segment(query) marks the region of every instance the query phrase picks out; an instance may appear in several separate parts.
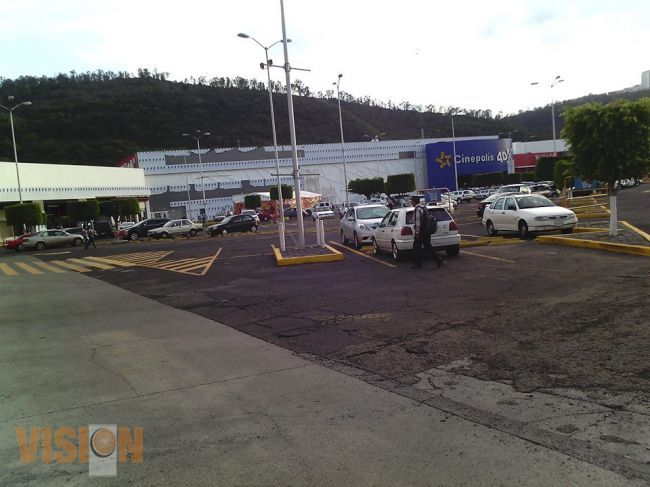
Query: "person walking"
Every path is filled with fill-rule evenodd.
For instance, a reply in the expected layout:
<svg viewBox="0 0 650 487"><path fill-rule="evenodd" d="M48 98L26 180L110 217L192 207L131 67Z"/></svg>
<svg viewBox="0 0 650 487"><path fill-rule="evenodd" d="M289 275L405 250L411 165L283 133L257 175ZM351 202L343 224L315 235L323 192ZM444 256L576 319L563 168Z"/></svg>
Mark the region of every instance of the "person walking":
<svg viewBox="0 0 650 487"><path fill-rule="evenodd" d="M84 233L85 249L87 250L92 243L93 248L97 248L95 242L95 238L97 234L94 229L90 226L86 227L88 228L84 228Z"/></svg>
<svg viewBox="0 0 650 487"><path fill-rule="evenodd" d="M416 269L422 267L422 255L423 249L431 252L436 262L438 268L442 267L443 259L437 253L432 251L431 245L432 225L429 221L430 218L436 218L432 216L428 216L426 207L420 201L420 196L412 196L411 201L414 207L414 228L413 255L414 263L412 268Z"/></svg>

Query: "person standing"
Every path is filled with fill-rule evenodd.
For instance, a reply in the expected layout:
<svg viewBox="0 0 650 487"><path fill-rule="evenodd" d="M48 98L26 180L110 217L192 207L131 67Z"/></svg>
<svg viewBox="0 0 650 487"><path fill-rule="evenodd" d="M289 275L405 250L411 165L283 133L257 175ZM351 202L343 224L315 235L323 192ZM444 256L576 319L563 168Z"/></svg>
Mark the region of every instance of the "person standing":
<svg viewBox="0 0 650 487"><path fill-rule="evenodd" d="M94 229L93 227L89 226L88 227L84 229L84 233L85 249L87 250L92 243L93 248L97 248L95 242L95 238L97 234Z"/></svg>
<svg viewBox="0 0 650 487"><path fill-rule="evenodd" d="M411 201L414 207L414 230L413 253L414 264L412 268L422 268L422 255L423 249L427 250L431 252L436 262L438 268L442 266L443 260L437 253L432 251L431 244L431 225L428 221L427 210L425 206L420 201L420 196L412 196Z"/></svg>

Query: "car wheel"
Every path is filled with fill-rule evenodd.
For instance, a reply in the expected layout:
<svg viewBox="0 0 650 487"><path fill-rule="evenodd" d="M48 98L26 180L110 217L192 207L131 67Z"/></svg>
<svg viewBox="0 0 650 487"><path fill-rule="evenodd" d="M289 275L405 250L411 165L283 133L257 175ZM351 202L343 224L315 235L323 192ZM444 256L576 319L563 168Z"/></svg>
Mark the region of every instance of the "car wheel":
<svg viewBox="0 0 650 487"><path fill-rule="evenodd" d="M492 222L491 221L487 221L486 224L486 229L489 236L493 236L497 235L497 231L496 231Z"/></svg>
<svg viewBox="0 0 650 487"><path fill-rule="evenodd" d="M447 256L452 257L458 256L460 251L460 245L454 245L456 246L449 247L445 249Z"/></svg>
<svg viewBox="0 0 650 487"><path fill-rule="evenodd" d="M169 237L169 234L167 232L163 232L160 236L160 238L165 238L165 239Z"/></svg>
<svg viewBox="0 0 650 487"><path fill-rule="evenodd" d="M391 246L392 248L392 256L394 261L400 261L402 257L401 251L398 248L395 242L393 241Z"/></svg>
<svg viewBox="0 0 650 487"><path fill-rule="evenodd" d="M519 230L519 236L522 240L523 239L527 238L529 234L528 226L526 222L524 221L520 221L518 226Z"/></svg>
<svg viewBox="0 0 650 487"><path fill-rule="evenodd" d="M224 238L227 234L227 230L223 229L222 231L221 229L221 234Z"/></svg>
<svg viewBox="0 0 650 487"><path fill-rule="evenodd" d="M45 249L45 244L43 242L39 242L35 245L35 249L40 251L41 250Z"/></svg>
<svg viewBox="0 0 650 487"><path fill-rule="evenodd" d="M353 233L353 237L354 247L357 249L361 249L362 245L358 239L357 233L355 232Z"/></svg>
<svg viewBox="0 0 650 487"><path fill-rule="evenodd" d="M138 235L137 233L133 233L129 236L129 240L130 240L134 241L138 239Z"/></svg>
<svg viewBox="0 0 650 487"><path fill-rule="evenodd" d="M375 239L373 237L372 243L373 247L373 251L374 255L380 255L381 252L379 248Z"/></svg>
<svg viewBox="0 0 650 487"><path fill-rule="evenodd" d="M349 240L346 238L343 230L341 230L341 239L344 245L345 243L345 245L349 244Z"/></svg>
<svg viewBox="0 0 650 487"><path fill-rule="evenodd" d="M568 229L563 229L561 230L562 234L571 234L573 232L573 228L566 228Z"/></svg>
<svg viewBox="0 0 650 487"><path fill-rule="evenodd" d="M16 252L20 252L24 250L23 244L19 244L15 249Z"/></svg>
<svg viewBox="0 0 650 487"><path fill-rule="evenodd" d="M208 231L206 232L209 237L212 237L213 235L212 231Z"/></svg>
<svg viewBox="0 0 650 487"><path fill-rule="evenodd" d="M189 236L192 237L196 236L196 232L197 233L195 229L191 229L189 233Z"/></svg>
<svg viewBox="0 0 650 487"><path fill-rule="evenodd" d="M76 247L78 247L82 245L83 244L83 240L80 238L76 238L78 239L74 239L72 245Z"/></svg>
<svg viewBox="0 0 650 487"><path fill-rule="evenodd" d="M252 226L254 227L251 227L250 231L254 233L256 233L258 229L258 227L256 226Z"/></svg>

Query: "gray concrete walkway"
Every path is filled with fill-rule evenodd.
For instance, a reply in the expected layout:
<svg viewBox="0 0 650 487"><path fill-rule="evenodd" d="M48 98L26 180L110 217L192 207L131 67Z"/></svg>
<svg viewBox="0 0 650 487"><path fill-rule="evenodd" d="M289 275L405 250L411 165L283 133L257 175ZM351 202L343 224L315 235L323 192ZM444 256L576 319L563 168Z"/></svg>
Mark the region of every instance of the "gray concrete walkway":
<svg viewBox="0 0 650 487"><path fill-rule="evenodd" d="M430 407L296 357L292 353L193 314L166 306L86 276L71 273L0 277L0 485L81 485L89 483L87 464L22 464L17 447L15 427L77 427L98 422L144 427L144 461L142 465L118 465L117 478L105 480L99 484L180 485L636 485L615 473Z"/></svg>

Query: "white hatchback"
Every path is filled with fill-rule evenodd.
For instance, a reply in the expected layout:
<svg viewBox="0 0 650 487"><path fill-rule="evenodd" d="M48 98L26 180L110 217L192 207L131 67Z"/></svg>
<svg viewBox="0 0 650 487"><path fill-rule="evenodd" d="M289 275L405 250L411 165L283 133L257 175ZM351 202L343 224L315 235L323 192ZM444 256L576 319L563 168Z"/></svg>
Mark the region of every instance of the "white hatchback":
<svg viewBox="0 0 650 487"><path fill-rule="evenodd" d="M390 211L385 205L377 204L372 205L363 205L350 208L343 216L340 223L340 232L343 243L348 244L351 240L354 244L355 248L360 249L363 244L371 244L374 232L377 227L386 214Z"/></svg>
<svg viewBox="0 0 650 487"><path fill-rule="evenodd" d="M400 260L404 254L412 250L414 230L414 207L392 209L382 220L374 231L373 242L373 250L376 255L384 252L390 252L396 261ZM449 213L444 207L436 206L428 206L427 210L433 212L437 221L437 230L431 237L431 246L433 250L445 250L448 256L455 256L459 254L461 237L458 231L458 226Z"/></svg>
<svg viewBox="0 0 650 487"><path fill-rule="evenodd" d="M531 232L555 230L560 230L564 233L571 233L578 221L574 211L556 205L546 197L540 195L520 193L500 196L484 210L482 221L489 235L495 235L499 232L518 232L523 239Z"/></svg>

